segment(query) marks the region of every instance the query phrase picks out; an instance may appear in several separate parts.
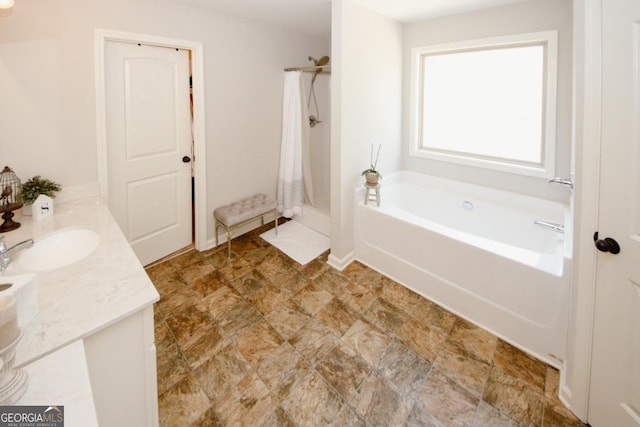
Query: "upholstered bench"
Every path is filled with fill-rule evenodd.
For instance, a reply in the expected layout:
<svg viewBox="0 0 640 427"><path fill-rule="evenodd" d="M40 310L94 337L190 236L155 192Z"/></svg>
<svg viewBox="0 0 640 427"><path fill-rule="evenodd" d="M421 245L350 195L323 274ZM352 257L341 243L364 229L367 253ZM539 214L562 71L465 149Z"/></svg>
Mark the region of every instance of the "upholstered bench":
<svg viewBox="0 0 640 427"><path fill-rule="evenodd" d="M221 226L225 228L227 235L228 253L228 257L231 258L231 238L230 234L232 230L247 223L260 218L262 219L262 224L264 224L264 215L273 213L276 233L277 235L277 221L278 217L276 207L276 201L272 198L260 193L255 195L215 209L213 214L215 221L216 247L218 247L218 227Z"/></svg>

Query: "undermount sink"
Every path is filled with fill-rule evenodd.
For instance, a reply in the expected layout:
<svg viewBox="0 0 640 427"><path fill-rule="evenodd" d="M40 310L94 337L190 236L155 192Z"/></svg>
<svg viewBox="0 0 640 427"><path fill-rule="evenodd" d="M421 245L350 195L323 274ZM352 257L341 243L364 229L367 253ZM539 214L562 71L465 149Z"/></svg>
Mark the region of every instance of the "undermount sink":
<svg viewBox="0 0 640 427"><path fill-rule="evenodd" d="M18 263L23 269L31 271L42 271L55 269L78 262L92 253L97 247L100 241L100 237L95 231L79 228L77 229L71 229L61 230L36 241L33 247L22 252L18 259Z"/></svg>

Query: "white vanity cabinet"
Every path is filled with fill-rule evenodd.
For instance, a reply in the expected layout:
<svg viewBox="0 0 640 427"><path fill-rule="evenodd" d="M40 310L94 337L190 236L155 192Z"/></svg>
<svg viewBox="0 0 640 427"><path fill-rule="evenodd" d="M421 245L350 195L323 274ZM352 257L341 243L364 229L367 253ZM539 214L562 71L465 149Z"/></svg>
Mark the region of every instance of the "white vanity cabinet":
<svg viewBox="0 0 640 427"><path fill-rule="evenodd" d="M15 367L26 367L56 353L72 343L82 344L97 420L101 427L121 426L154 427L158 425L157 383L153 304L159 300L159 295L106 206L98 197L57 205L55 214L38 222L23 217L21 227L7 235L8 244L31 238L35 240L35 246L52 234L67 230L82 229L90 230L99 237L99 244L86 256L62 267L34 272L37 283L37 312L23 330L24 334L17 347ZM18 275L32 272L21 270L21 263L17 259L1 275ZM65 416L74 412L74 405L65 408ZM29 382L38 383L44 379L30 377ZM44 406L52 403L43 401Z"/></svg>
<svg viewBox="0 0 640 427"><path fill-rule="evenodd" d="M83 341L97 416L100 426L136 427L149 426L158 426L156 354L154 339L154 327L153 306L149 306L87 337Z"/></svg>

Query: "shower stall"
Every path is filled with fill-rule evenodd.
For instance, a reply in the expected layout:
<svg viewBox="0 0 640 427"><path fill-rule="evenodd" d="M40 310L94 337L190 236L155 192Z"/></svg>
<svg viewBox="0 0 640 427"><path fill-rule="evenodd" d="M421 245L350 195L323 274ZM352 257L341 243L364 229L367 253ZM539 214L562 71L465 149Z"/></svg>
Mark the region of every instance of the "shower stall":
<svg viewBox="0 0 640 427"><path fill-rule="evenodd" d="M301 214L294 215L293 219L316 231L328 236L330 235L330 120L331 65L329 56L323 56L318 59L310 56L308 59L313 65L303 67L285 68L285 72L299 71L302 75L302 85L304 89L304 97L301 101L309 119L304 121L304 125L308 126L309 162L306 176L310 178L310 195L305 194L304 203Z"/></svg>

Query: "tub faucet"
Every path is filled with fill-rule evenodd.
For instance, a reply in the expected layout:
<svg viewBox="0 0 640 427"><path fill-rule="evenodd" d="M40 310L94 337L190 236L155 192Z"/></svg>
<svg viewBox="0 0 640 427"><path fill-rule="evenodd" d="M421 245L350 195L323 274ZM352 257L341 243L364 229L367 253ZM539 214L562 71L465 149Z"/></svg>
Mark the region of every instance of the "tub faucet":
<svg viewBox="0 0 640 427"><path fill-rule="evenodd" d="M560 233L564 233L564 225L547 221L539 220L535 220L534 223L535 224L545 228L547 228Z"/></svg>
<svg viewBox="0 0 640 427"><path fill-rule="evenodd" d="M550 183L554 183L563 185L568 186L572 191L574 188L574 184L572 180L570 179L559 177L554 177L548 181Z"/></svg>
<svg viewBox="0 0 640 427"><path fill-rule="evenodd" d="M4 240L4 236L0 236L0 271L5 271L11 261L11 256L16 252L23 249L28 249L34 245L33 239L28 239L24 241L20 242L9 248L6 247Z"/></svg>

